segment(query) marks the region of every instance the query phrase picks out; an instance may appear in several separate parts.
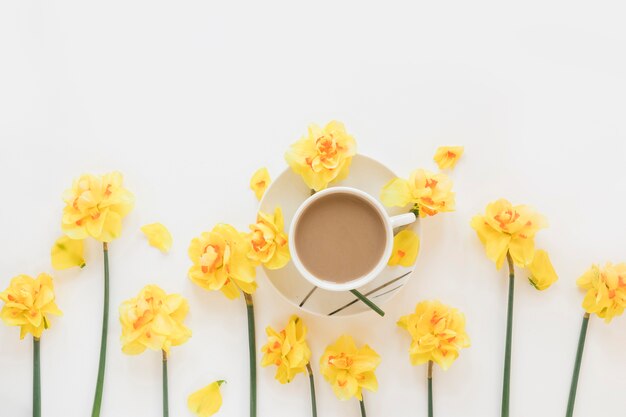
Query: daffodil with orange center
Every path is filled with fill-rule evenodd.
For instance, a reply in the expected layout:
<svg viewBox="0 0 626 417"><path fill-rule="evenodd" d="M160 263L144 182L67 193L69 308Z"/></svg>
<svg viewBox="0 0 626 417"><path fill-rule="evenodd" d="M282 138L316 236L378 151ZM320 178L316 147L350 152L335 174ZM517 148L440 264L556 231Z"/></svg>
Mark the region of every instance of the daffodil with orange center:
<svg viewBox="0 0 626 417"><path fill-rule="evenodd" d="M459 355L459 351L470 346L469 338L465 330L465 316L456 309L445 305L437 301L425 301L417 304L414 313L401 317L397 324L408 332L412 339L410 350L410 358L413 365L423 364L432 361L438 364L442 369L447 370Z"/></svg>
<svg viewBox="0 0 626 417"><path fill-rule="evenodd" d="M66 205L63 211L61 226L63 233L72 240L80 240L90 237L103 243L104 273L104 302L99 362L96 389L92 410L92 417L99 417L101 408L106 364L106 350L108 334L109 286L109 264L108 259L109 243L121 235L122 219L134 208L135 196L123 186L123 175L117 171L100 176L89 174L85 174L74 180L71 188L65 191L63 198Z"/></svg>
<svg viewBox="0 0 626 417"><path fill-rule="evenodd" d="M219 290L230 299L238 298L241 291L248 294L254 293L257 285L255 280L256 272L253 264L248 258L248 254L251 250L250 243L245 234L238 231L231 225L223 224L218 224L211 231L202 233L199 237L193 239L189 247L188 254L193 264L189 270L189 276L192 282L207 290Z"/></svg>
<svg viewBox="0 0 626 417"><path fill-rule="evenodd" d="M121 339L123 352L132 355L140 354L147 349L169 353L172 346L177 346L186 342L191 337L191 331L185 326L183 322L187 315L189 308L188 302L180 294L168 294L157 285L148 285L142 289L137 297L124 301L119 309L122 334Z"/></svg>
<svg viewBox="0 0 626 417"><path fill-rule="evenodd" d="M356 153L356 143L353 137L347 133L343 123L336 121L332 121L322 128L314 124L309 125L308 134L293 144L285 155L285 159L294 172L302 177L307 186L315 191L319 191L327 187L330 183L339 181L347 177L352 158Z"/></svg>
<svg viewBox="0 0 626 417"><path fill-rule="evenodd" d="M275 365L276 369L275 379L282 384L290 383L294 379L297 374L308 372L310 385L312 413L314 417L317 415L317 409L315 395L315 389L313 372L310 364L311 352L306 340L307 330L301 318L293 314L289 320L286 327L282 331L277 331L269 326L265 329L268 337L267 343L261 349L263 356L261 364L264 367Z"/></svg>
<svg viewBox="0 0 626 417"><path fill-rule="evenodd" d="M163 415L165 417L169 416L168 379L167 366L171 347L182 345L191 337L191 330L185 326L183 322L187 315L189 308L187 301L180 294L168 294L156 285L147 285L140 292L137 297L124 301L119 308L120 320L122 331L121 339L123 352L130 355L137 355L148 349L162 352Z"/></svg>
<svg viewBox="0 0 626 417"><path fill-rule="evenodd" d="M489 204L486 209L485 214L473 216L471 224L485 248L488 258L495 262L497 268L501 269L508 252L510 254L514 263L521 267L526 267L532 262L535 252L534 238L538 230L548 226L544 217L526 205L513 206L510 202L504 199L500 199Z"/></svg>
<svg viewBox="0 0 626 417"><path fill-rule="evenodd" d="M52 278L48 274L42 273L35 278L25 275L16 276L11 281L8 288L0 293L0 299L5 303L0 313L0 317L8 326L20 326L20 339L23 339L30 332L33 336L33 407L32 412L34 417L41 417L40 339L44 330L50 328L50 315L63 315L56 305Z"/></svg>
<svg viewBox="0 0 626 417"><path fill-rule="evenodd" d="M62 224L62 231L72 239L82 239L90 237L102 242L110 242L121 235L122 219L131 211L134 205L134 195L123 186L123 175L117 171L101 176L85 174L74 181L72 188L66 191L63 196L66 205L63 211Z"/></svg>
<svg viewBox="0 0 626 417"><path fill-rule="evenodd" d="M437 149L435 155L433 159L437 164L440 169L452 169L456 164L464 152L464 148L461 146L442 146Z"/></svg>
<svg viewBox="0 0 626 417"><path fill-rule="evenodd" d="M285 266L290 259L288 240L287 236L284 230L284 222L281 208L277 207L273 215L262 212L257 213L257 223L249 226L251 231L248 236L250 243L250 249L248 253L248 258L253 262L257 264L261 264L269 269L279 269Z"/></svg>
<svg viewBox="0 0 626 417"><path fill-rule="evenodd" d="M358 349L351 336L343 335L334 343L328 346L320 360L320 371L324 378L331 386L336 396L343 401L355 397L362 402L362 388L374 392L378 390L378 382L375 375L375 371L381 360L379 355L367 345Z"/></svg>
<svg viewBox="0 0 626 417"><path fill-rule="evenodd" d="M574 408L580 371L589 321L593 313L604 319L605 323L610 323L612 319L622 314L626 306L626 263L614 264L608 261L604 267L595 264L581 276L577 279L577 284L580 289L586 291L582 306L585 311L582 321L571 382L566 413L566 417L572 417L574 413Z"/></svg>
<svg viewBox="0 0 626 417"><path fill-rule="evenodd" d="M525 204L515 206L505 199L500 199L488 204L484 214L475 215L471 221L471 225L485 249L488 258L494 262L497 269L501 268L506 258L508 264L509 278L507 316L502 403L501 417L508 417L510 405L510 382L511 366L513 310L515 277L514 265L524 268L528 268L530 272L529 282L538 290L544 290L553 284L558 278L546 251L535 249L535 239L536 233L547 225L545 218Z"/></svg>
<svg viewBox="0 0 626 417"><path fill-rule="evenodd" d="M417 214L421 217L433 216L441 212L449 212L455 210L455 195L452 191L453 183L444 173L435 173L422 169L416 169L411 174L409 179L395 178L389 181L383 188L380 195L381 201L387 206L394 206L403 207L411 205L411 211Z"/></svg>
<svg viewBox="0 0 626 417"><path fill-rule="evenodd" d="M228 299L237 299L243 291L247 311L250 377L250 417L256 417L256 345L253 300L252 295L257 288L255 263L247 257L252 249L249 235L238 231L233 226L225 224L218 224L211 231L202 233L199 237L193 239L187 252L193 264L189 270L189 276L192 282L207 290L221 291Z"/></svg>

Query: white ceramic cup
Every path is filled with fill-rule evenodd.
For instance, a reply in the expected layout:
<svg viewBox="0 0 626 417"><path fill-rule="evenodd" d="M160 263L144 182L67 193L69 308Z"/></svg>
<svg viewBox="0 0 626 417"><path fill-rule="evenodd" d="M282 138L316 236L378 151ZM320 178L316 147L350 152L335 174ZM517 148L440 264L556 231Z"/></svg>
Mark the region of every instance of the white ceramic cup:
<svg viewBox="0 0 626 417"><path fill-rule="evenodd" d="M389 216L381 203L370 195L360 190L349 187L332 187L315 193L304 201L296 211L293 217L289 233L289 247L292 260L298 271L310 282L314 285L320 288L332 291L345 291L358 288L367 284L377 277L384 269L392 252L393 244L393 229L402 226L412 223L416 220L416 216L412 212L395 216ZM366 274L347 282L339 283L321 279L312 274L302 263L298 255L298 249L295 243L295 233L300 217L307 207L313 202L328 195L337 193L348 194L357 197L377 210L385 226L385 248L383 253L375 266Z"/></svg>

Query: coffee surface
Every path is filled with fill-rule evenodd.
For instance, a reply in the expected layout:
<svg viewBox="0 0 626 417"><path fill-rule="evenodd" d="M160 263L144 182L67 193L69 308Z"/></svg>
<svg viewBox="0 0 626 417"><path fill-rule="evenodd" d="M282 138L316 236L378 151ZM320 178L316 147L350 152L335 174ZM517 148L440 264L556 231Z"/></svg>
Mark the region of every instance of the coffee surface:
<svg viewBox="0 0 626 417"><path fill-rule="evenodd" d="M384 253L386 241L386 231L383 220L375 207L365 200L350 194L334 193L317 199L302 212L294 233L295 247L299 258L306 269L319 279L337 283L344 283L358 278L370 272L378 263Z"/></svg>

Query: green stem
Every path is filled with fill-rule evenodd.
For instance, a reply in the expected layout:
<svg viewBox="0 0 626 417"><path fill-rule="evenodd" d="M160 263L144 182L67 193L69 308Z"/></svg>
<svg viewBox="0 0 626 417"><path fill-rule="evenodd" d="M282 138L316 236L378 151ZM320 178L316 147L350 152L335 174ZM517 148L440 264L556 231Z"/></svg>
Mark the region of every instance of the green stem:
<svg viewBox="0 0 626 417"><path fill-rule="evenodd" d="M103 245L104 267L104 301L101 340L99 362L96 388L92 410L92 417L99 417L101 408L106 360L107 341L108 329L109 303L109 271L108 248L108 243L104 241Z"/></svg>
<svg viewBox="0 0 626 417"><path fill-rule="evenodd" d="M501 417L509 417L510 391L511 357L512 343L513 308L514 294L514 265L511 255L507 251L507 259L509 270L509 282L508 299L507 318L506 341L505 348L504 371L503 381L502 400Z"/></svg>
<svg viewBox="0 0 626 417"><path fill-rule="evenodd" d="M314 377L312 369L310 363L307 363L306 367L308 372L310 384L311 403L312 409L312 417L317 417L316 395L315 392Z"/></svg>
<svg viewBox="0 0 626 417"><path fill-rule="evenodd" d="M428 377L427 375L428 383L428 417L433 417L433 397L432 380L433 362L429 360L428 365Z"/></svg>
<svg viewBox="0 0 626 417"><path fill-rule="evenodd" d="M162 392L163 400L162 398L163 404L163 417L169 417L169 406L168 383L168 379L167 358L167 354L163 349L162 354Z"/></svg>
<svg viewBox="0 0 626 417"><path fill-rule="evenodd" d="M33 355L33 417L41 417L41 385L40 362L40 339L35 337L33 340L33 348L34 346Z"/></svg>
<svg viewBox="0 0 626 417"><path fill-rule="evenodd" d="M256 402L257 392L256 379L256 354L255 331L254 312L252 295L245 293L244 294L247 309L248 331L249 346L250 388L250 417L256 417Z"/></svg>
<svg viewBox="0 0 626 417"><path fill-rule="evenodd" d="M361 417L366 417L366 412L365 408L364 397L361 397L363 398L359 401L360 405Z"/></svg>
<svg viewBox="0 0 626 417"><path fill-rule="evenodd" d="M586 312L583 317L579 338L575 362L569 395L567 408L566 417L572 417L573 413L576 395L582 357L583 353L590 314Z"/></svg>
<svg viewBox="0 0 626 417"><path fill-rule="evenodd" d="M358 291L354 289L353 289L349 291L353 294L374 311L381 316L385 316L385 312L379 307L371 301L368 298Z"/></svg>

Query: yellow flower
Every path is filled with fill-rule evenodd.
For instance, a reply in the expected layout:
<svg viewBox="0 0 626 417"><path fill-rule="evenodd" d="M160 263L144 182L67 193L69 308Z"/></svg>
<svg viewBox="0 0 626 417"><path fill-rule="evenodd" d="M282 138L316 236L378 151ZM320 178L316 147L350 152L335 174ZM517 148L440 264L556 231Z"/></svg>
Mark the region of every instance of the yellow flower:
<svg viewBox="0 0 626 417"><path fill-rule="evenodd" d="M66 206L63 211L62 222L62 230L69 238L79 240L90 236L102 242L109 242L120 236L122 219L131 211L134 205L134 195L122 186L123 178L121 173L115 172L100 176L85 174L74 181L72 188L66 191L63 196Z"/></svg>
<svg viewBox="0 0 626 417"><path fill-rule="evenodd" d="M253 263L248 259L247 255L250 249L250 244L245 235L230 225L224 224L218 224L209 232L205 232L191 242L188 253L193 265L189 270L189 278L197 285L208 290L221 290L230 300L240 297L240 290L251 295L256 289L255 276L256 272Z"/></svg>
<svg viewBox="0 0 626 417"><path fill-rule="evenodd" d="M399 265L407 267L411 266L415 261L419 250L420 242L418 237L412 230L405 229L396 234L394 238L392 253L388 262L389 267Z"/></svg>
<svg viewBox="0 0 626 417"><path fill-rule="evenodd" d="M418 210L420 217L433 216L440 212L445 212L454 211L455 207L455 196L452 190L453 183L444 173L435 173L422 169L417 169L412 172L408 180L399 178L395 178L389 181L382 189L380 197L382 202L387 206L396 206L403 207L410 203L414 205L413 209Z"/></svg>
<svg viewBox="0 0 626 417"><path fill-rule="evenodd" d="M347 177L352 158L356 153L356 143L353 137L347 133L343 124L337 121L331 121L323 129L312 123L308 129L308 134L293 144L285 155L286 161L295 173L301 175L307 186L316 191L326 188L332 181L339 181Z"/></svg>
<svg viewBox="0 0 626 417"><path fill-rule="evenodd" d="M0 317L8 326L20 326L20 340L30 333L36 338L40 338L44 330L50 328L50 315L62 316L62 314L55 302L53 279L49 274L41 273L34 279L27 275L20 275L13 278L10 283L8 288L0 294L0 299L6 303L0 312Z"/></svg>
<svg viewBox="0 0 626 417"><path fill-rule="evenodd" d="M124 301L119 309L122 332L121 340L122 344L122 351L127 354L133 355L142 353L147 348L158 351L162 350L169 354L170 346L177 346L186 342L191 336L191 331L183 323L189 309L187 301L180 294L168 294L156 285L148 285L142 289L137 297Z"/></svg>
<svg viewBox="0 0 626 417"><path fill-rule="evenodd" d="M268 326L265 331L268 337L268 343L260 349L264 354L261 364L264 367L271 365L276 365L277 367L275 378L282 384L291 382L298 373L305 373L306 367L310 360L311 352L306 342L306 335L307 331L302 320L298 316L292 315L285 329L279 332Z"/></svg>
<svg viewBox="0 0 626 417"><path fill-rule="evenodd" d="M271 182L271 179L267 168L264 167L257 170L253 175L250 181L250 187L253 191L257 199L260 200L264 194Z"/></svg>
<svg viewBox="0 0 626 417"><path fill-rule="evenodd" d="M433 159L437 164L440 169L452 169L456 164L464 152L464 148L461 146L442 146L437 149L435 155Z"/></svg>
<svg viewBox="0 0 626 417"><path fill-rule="evenodd" d="M284 231L284 222L281 208L277 207L273 216L262 212L258 212L256 224L250 225L251 232L248 236L250 243L250 249L248 253L248 258L255 263L260 263L269 269L279 269L286 265L290 258L288 242L288 238Z"/></svg>
<svg viewBox="0 0 626 417"><path fill-rule="evenodd" d="M529 267L530 274L529 281L537 290L544 290L550 287L553 283L557 281L558 277L553 267L547 252L543 250L537 250Z"/></svg>
<svg viewBox="0 0 626 417"><path fill-rule="evenodd" d="M54 269L61 270L78 266L78 267L82 268L86 265L84 258L84 240L75 240L63 235L54 244L51 250L51 261Z"/></svg>
<svg viewBox="0 0 626 417"><path fill-rule="evenodd" d="M149 244L154 247L160 250L161 252L166 253L170 250L173 242L172 237L169 231L165 226L160 223L152 223L141 227L141 230L145 235L148 239Z"/></svg>
<svg viewBox="0 0 626 417"><path fill-rule="evenodd" d="M437 301L425 301L417 304L414 313L401 317L397 324L402 328L408 331L412 339L409 352L411 363L415 365L422 364L432 361L438 364L442 369L447 370L459 355L459 350L470 346L469 338L465 331L465 316L456 309L445 305Z"/></svg>
<svg viewBox="0 0 626 417"><path fill-rule="evenodd" d="M327 347L323 355L320 360L320 367L321 373L330 384L336 396L342 400L347 400L353 396L362 401L362 388L375 392L378 388L378 383L374 372L381 360L379 355L366 344L358 350L353 339L347 335L343 335L333 344Z"/></svg>
<svg viewBox="0 0 626 417"><path fill-rule="evenodd" d="M191 412L200 417L208 417L213 415L218 412L222 404L222 395L221 397L220 386L226 381L220 380L214 382L203 388L195 392L188 397L188 407Z"/></svg>
<svg viewBox="0 0 626 417"><path fill-rule="evenodd" d="M577 285L582 289L587 291L582 305L586 312L591 314L594 313L600 317L605 319L605 322L610 322L613 318L622 314L626 305L626 263L613 264L608 262L603 269L595 264L577 280Z"/></svg>
<svg viewBox="0 0 626 417"><path fill-rule="evenodd" d="M508 201L503 198L489 204L486 209L485 215L477 215L471 220L471 225L476 231L479 238L485 247L488 258L495 262L498 269L502 266L507 253L509 251L515 264L524 268L532 262L535 252L534 238L537 231L546 226L546 221L541 215L525 205L514 206Z"/></svg>

